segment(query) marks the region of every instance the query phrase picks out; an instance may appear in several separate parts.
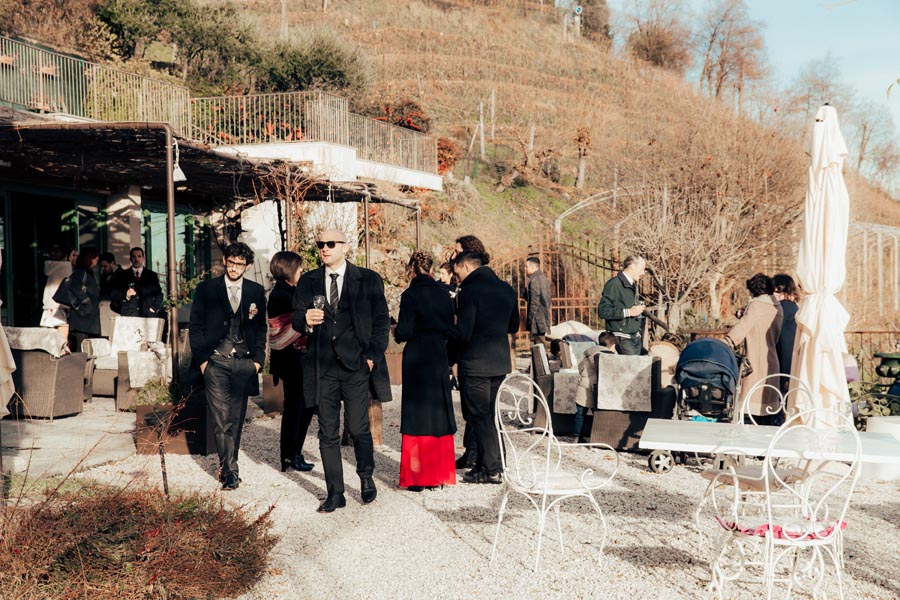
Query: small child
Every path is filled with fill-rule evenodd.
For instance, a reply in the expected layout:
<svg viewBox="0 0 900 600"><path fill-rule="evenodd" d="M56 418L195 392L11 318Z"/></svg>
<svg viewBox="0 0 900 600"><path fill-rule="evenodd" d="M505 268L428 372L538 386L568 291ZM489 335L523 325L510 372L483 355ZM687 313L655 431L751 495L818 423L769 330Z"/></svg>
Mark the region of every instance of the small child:
<svg viewBox="0 0 900 600"><path fill-rule="evenodd" d="M589 435L584 435L585 414L589 405L592 390L597 381L597 376L594 366L593 356L600 352L616 354L617 338L611 332L604 332L599 335L598 345L585 351L583 359L579 364L580 381L575 395L576 405L576 412L574 422L574 432L578 437L578 443L585 443L589 441Z"/></svg>

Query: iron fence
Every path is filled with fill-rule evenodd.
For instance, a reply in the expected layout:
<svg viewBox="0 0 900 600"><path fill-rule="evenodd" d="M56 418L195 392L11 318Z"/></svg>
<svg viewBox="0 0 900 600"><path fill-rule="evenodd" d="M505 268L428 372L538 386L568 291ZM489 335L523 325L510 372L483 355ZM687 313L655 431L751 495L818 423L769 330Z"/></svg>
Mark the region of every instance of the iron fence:
<svg viewBox="0 0 900 600"><path fill-rule="evenodd" d="M101 121L148 121L169 123L177 133L184 135L187 121L187 102L189 95L187 88L82 60L6 38L0 36L0 100L29 110L41 112L56 112Z"/></svg>
<svg viewBox="0 0 900 600"><path fill-rule="evenodd" d="M0 102L38 112L57 112L100 121L156 121L169 123L177 134L212 145L256 144L282 142L315 141L355 147L361 159L437 174L437 140L424 134L349 112L348 99L323 92L295 92L215 97L191 98L187 88L85 61L0 36Z"/></svg>

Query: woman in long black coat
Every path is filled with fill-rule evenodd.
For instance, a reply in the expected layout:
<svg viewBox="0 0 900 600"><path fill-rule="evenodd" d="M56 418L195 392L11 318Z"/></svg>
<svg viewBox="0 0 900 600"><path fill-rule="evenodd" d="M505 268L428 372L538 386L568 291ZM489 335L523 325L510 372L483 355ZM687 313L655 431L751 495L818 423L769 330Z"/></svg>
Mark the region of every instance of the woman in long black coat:
<svg viewBox="0 0 900 600"><path fill-rule="evenodd" d="M70 307L68 315L69 335L69 346L73 352L80 352L83 340L93 337L98 337L101 333L99 302L100 291L98 282L95 278L93 270L99 259L98 250L92 247L83 247L79 253L73 270L69 278L69 286L74 304Z"/></svg>
<svg viewBox="0 0 900 600"><path fill-rule="evenodd" d="M400 486L413 491L456 482L454 439L456 425L451 396L447 349L448 332L453 323L454 307L449 296L430 275L433 264L433 258L425 252L415 251L409 260L408 272L411 279L409 287L402 293L398 322L394 334L397 342L406 342L402 362L401 432L402 436Z"/></svg>
<svg viewBox="0 0 900 600"><path fill-rule="evenodd" d="M311 471L314 465L304 460L302 449L312 417L316 411L315 407L306 407L303 397L302 372L300 365L300 350L305 343L306 337L293 329L291 324L292 304L295 288L302 271L302 258L294 252L283 251L275 254L270 261L270 270L275 280L275 285L270 294L267 305L267 314L269 327L270 365L269 371L277 385L279 380L283 383L284 399L280 438L280 461L282 472L292 468L298 471Z"/></svg>

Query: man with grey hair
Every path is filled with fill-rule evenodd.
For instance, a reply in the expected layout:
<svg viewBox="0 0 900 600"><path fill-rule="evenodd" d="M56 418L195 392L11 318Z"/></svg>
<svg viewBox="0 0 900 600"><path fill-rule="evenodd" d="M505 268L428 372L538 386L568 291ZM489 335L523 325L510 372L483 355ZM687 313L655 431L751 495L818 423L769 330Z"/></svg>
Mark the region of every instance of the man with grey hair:
<svg viewBox="0 0 900 600"><path fill-rule="evenodd" d="M606 330L616 336L618 342L616 349L619 354L628 355L640 355L642 351L641 333L643 322L641 316L646 308L639 300L638 282L646 271L646 260L638 255L630 255L624 259L622 270L616 275L605 283L598 307L598 316L606 321Z"/></svg>

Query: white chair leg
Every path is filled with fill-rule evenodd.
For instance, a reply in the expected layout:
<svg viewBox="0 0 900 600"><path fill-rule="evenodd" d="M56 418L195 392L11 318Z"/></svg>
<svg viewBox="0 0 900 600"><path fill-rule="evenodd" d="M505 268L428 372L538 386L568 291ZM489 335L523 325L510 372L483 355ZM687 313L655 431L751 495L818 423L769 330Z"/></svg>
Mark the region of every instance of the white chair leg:
<svg viewBox="0 0 900 600"><path fill-rule="evenodd" d="M491 552L490 563L493 563L495 556L496 548L498 540L500 529L507 504L509 496L509 491L507 491L502 499L500 508L499 510L497 527L496 529Z"/></svg>
<svg viewBox="0 0 900 600"><path fill-rule="evenodd" d="M588 492L587 497L593 506L599 517L602 525L602 534L600 543L600 547L598 555L598 562L602 565L602 557L608 529L604 514L592 493Z"/></svg>
<svg viewBox="0 0 900 600"><path fill-rule="evenodd" d="M558 534L560 549L561 552L564 552L563 538L561 529L560 512L559 504L558 503L554 505L554 509L556 517L557 530Z"/></svg>
<svg viewBox="0 0 900 600"><path fill-rule="evenodd" d="M541 506L539 510L538 533L537 545L534 569L535 573L538 569L542 542L543 533L546 521L547 504L547 500L546 496L543 496Z"/></svg>

